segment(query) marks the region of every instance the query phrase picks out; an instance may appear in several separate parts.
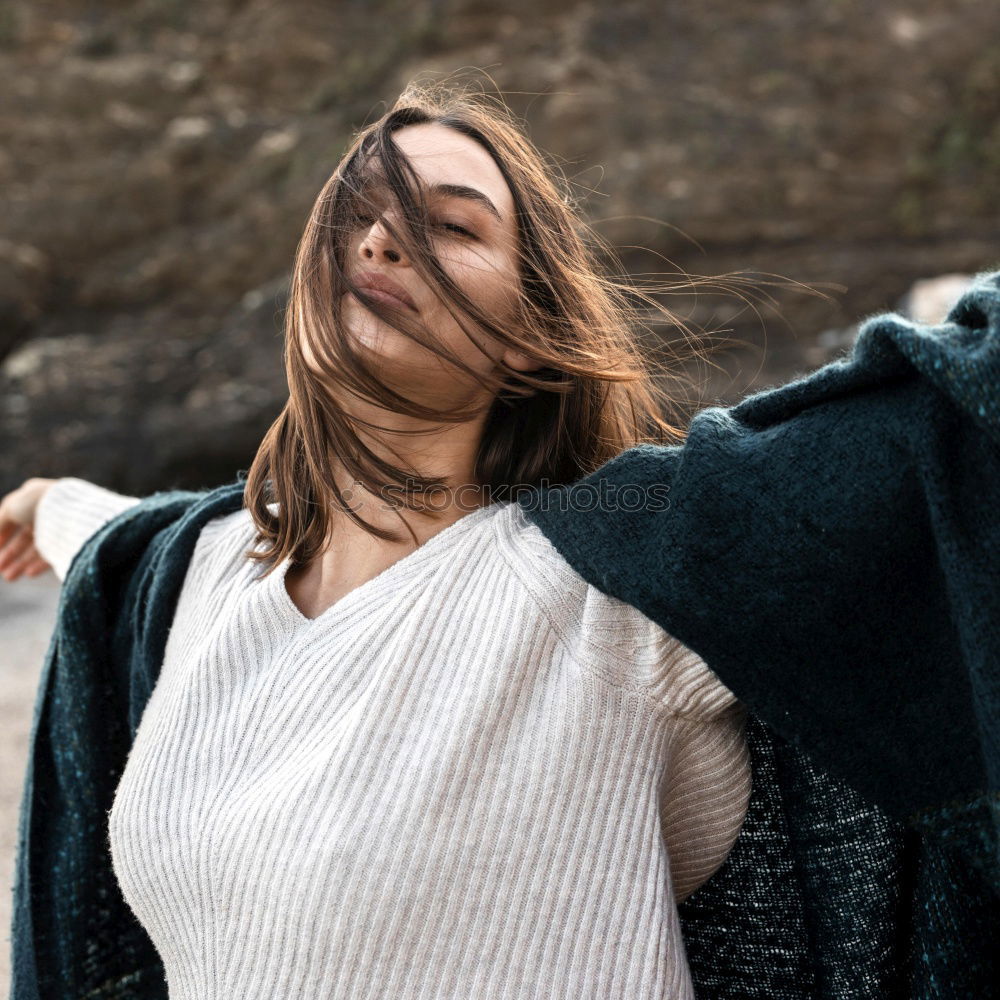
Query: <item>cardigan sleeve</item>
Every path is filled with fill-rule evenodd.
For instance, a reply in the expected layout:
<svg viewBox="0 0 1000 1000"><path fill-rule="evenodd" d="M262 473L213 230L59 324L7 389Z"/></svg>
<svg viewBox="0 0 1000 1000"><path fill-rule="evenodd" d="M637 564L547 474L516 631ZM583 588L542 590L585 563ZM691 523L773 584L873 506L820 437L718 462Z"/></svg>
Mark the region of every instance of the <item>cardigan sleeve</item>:
<svg viewBox="0 0 1000 1000"><path fill-rule="evenodd" d="M104 525L116 516L140 502L141 498L120 494L79 478L64 477L59 479L45 492L36 509L34 528L35 545L41 555L52 567L58 579L63 582L74 557L86 541Z"/></svg>
<svg viewBox="0 0 1000 1000"><path fill-rule="evenodd" d="M529 517L579 575L605 593L634 606L701 656L756 717L895 819L923 823L931 810L944 829L956 830L960 802L983 817L1000 770L996 666L1000 659L1000 595L995 556L1000 541L1000 271L977 278L940 326L923 326L891 313L863 321L851 353L787 384L755 394L733 407L710 406L695 414L682 444L643 444L627 449L578 482L517 495ZM984 845L977 826L965 842Z"/></svg>

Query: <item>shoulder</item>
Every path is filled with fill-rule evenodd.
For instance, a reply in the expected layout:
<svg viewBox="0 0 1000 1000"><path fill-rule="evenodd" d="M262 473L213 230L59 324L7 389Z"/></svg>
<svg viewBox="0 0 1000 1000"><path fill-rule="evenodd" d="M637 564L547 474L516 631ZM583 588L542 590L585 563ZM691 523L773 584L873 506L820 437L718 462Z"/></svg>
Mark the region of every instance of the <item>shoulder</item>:
<svg viewBox="0 0 1000 1000"><path fill-rule="evenodd" d="M256 541L256 526L248 509L243 508L214 518L204 523L192 552L185 588L206 586L215 587L240 581L245 577L248 582L258 572L256 563L246 557Z"/></svg>
<svg viewBox="0 0 1000 1000"><path fill-rule="evenodd" d="M575 658L615 686L646 695L669 712L708 720L739 706L736 699L698 654L686 646L636 608L590 584L571 566L519 504L514 503L495 520L500 553L547 616L558 637Z"/></svg>

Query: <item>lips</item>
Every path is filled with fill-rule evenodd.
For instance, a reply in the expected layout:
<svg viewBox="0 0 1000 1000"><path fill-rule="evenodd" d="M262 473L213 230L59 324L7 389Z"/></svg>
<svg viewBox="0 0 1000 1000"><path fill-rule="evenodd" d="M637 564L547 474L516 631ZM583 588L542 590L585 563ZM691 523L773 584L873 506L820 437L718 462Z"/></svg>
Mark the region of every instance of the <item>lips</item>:
<svg viewBox="0 0 1000 1000"><path fill-rule="evenodd" d="M389 278L381 272L371 271L365 271L358 275L355 280L356 284L366 291L375 293L373 297L378 298L387 304L401 306L416 312L417 308L412 298L401 285Z"/></svg>

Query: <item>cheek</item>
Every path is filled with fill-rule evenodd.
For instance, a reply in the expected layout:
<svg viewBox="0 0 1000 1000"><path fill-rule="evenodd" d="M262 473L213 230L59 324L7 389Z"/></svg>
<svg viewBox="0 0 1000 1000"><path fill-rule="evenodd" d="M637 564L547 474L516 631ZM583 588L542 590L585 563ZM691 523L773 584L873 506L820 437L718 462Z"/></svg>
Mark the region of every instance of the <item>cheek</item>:
<svg viewBox="0 0 1000 1000"><path fill-rule="evenodd" d="M515 315L516 301L515 294L517 278L507 269L502 270L492 269L484 271L481 262L470 273L463 275L460 287L483 313L489 316L492 324L502 329L511 328ZM465 334L460 331L452 318L444 311L444 319L437 327L447 339L450 346L474 367L489 369L491 364L484 362L483 355L470 344ZM473 327L472 338L494 362L503 354L506 345L479 327Z"/></svg>
<svg viewBox="0 0 1000 1000"><path fill-rule="evenodd" d="M484 256L481 251L470 250L460 256L455 254L450 265L446 265L452 277L470 299L481 309L499 322L504 322L512 315L515 303L515 293L517 277L515 269L508 260Z"/></svg>

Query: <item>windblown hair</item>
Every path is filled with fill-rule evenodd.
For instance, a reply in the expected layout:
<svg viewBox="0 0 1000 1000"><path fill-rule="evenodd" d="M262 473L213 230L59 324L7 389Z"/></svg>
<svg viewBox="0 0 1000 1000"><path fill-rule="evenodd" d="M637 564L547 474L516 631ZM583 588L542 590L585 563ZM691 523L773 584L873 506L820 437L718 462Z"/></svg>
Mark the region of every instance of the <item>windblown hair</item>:
<svg viewBox="0 0 1000 1000"><path fill-rule="evenodd" d="M266 563L266 576L287 556L302 565L324 551L338 508L377 537L397 540L400 536L361 519L335 482L336 465L374 494L392 493L407 508L427 510L427 497L444 486L444 479L420 477L412 468L390 464L366 445L340 401L354 395L391 411L441 423L471 419L474 410L435 410L404 397L382 382L342 320L343 293L359 291L347 274L346 252L352 233L372 211L368 193L379 184L397 199L404 230L384 224L418 274L468 334L464 320L541 365L523 373L498 361L495 372L481 377L439 343L419 322L369 299L363 305L389 325L467 372L489 390L491 402L475 461L476 482L491 498L511 499L518 488L569 483L593 471L626 448L642 443L681 443L685 434L675 423L675 399L659 382L660 366L638 333L647 326L634 299L646 302L674 329L685 325L624 276L603 275L596 251L608 249L579 216L569 184L533 145L503 101L438 85L410 85L380 119L362 129L317 197L297 249L284 328L284 360L289 388L289 400L265 435L246 477L244 499L258 530L249 558ZM450 278L436 256L421 180L392 137L405 126L434 121L472 138L492 156L514 197L519 273L514 328L497 326ZM315 363L311 367L302 353L306 342Z"/></svg>

